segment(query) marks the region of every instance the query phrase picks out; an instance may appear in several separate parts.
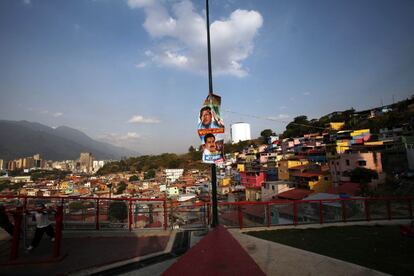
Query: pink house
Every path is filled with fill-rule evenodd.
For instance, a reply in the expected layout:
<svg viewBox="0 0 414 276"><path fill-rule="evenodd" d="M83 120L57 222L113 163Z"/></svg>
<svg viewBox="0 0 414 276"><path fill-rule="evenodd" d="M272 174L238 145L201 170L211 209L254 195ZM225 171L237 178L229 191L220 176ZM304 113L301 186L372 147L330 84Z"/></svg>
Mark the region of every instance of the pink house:
<svg viewBox="0 0 414 276"><path fill-rule="evenodd" d="M266 180L266 176L264 171L250 171L246 172L240 172L240 180L241 184L247 188L255 188L260 189L262 185L265 181Z"/></svg>
<svg viewBox="0 0 414 276"><path fill-rule="evenodd" d="M341 182L347 182L351 180L347 175L347 173L359 167L373 170L378 173L379 179L375 180L371 183L374 187L378 184L383 182L385 178L385 174L383 173L381 156L381 152L352 152L346 153L339 154L337 159L331 160L329 161L329 165L333 180L336 185Z"/></svg>

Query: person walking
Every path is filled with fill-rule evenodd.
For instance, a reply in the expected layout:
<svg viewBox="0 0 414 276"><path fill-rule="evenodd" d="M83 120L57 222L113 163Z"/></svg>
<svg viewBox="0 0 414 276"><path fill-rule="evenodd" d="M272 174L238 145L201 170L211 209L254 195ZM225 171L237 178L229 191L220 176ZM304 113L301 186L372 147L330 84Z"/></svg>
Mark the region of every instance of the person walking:
<svg viewBox="0 0 414 276"><path fill-rule="evenodd" d="M52 242L54 242L55 238L54 239L55 235L54 230L52 225L48 218L49 212L50 212L43 203L39 203L35 205L37 207L36 211L32 212L30 212L36 222L36 228L34 236L30 246L27 249L27 251L31 251L38 246L39 243L42 238L44 233L45 233L50 237Z"/></svg>

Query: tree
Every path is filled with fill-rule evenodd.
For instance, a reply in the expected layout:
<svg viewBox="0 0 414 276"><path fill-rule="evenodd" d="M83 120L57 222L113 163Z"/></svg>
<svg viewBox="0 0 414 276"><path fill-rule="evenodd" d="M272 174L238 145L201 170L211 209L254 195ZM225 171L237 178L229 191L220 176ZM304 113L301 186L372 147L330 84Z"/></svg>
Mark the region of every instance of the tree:
<svg viewBox="0 0 414 276"><path fill-rule="evenodd" d="M260 142L264 143L268 143L270 136L274 135L273 131L270 129L266 129L262 131L261 130L260 136L261 134L261 139L262 141Z"/></svg>
<svg viewBox="0 0 414 276"><path fill-rule="evenodd" d="M108 214L110 219L113 220L115 220L119 222L123 222L127 217L128 213L127 206L124 202L117 201L115 202L110 203L109 208Z"/></svg>
<svg viewBox="0 0 414 276"><path fill-rule="evenodd" d="M125 182L121 181L117 186L117 189L116 194L122 194L125 190L127 186Z"/></svg>
<svg viewBox="0 0 414 276"><path fill-rule="evenodd" d="M140 180L138 176L137 175L133 175L129 178L129 182L138 181Z"/></svg>
<svg viewBox="0 0 414 276"><path fill-rule="evenodd" d="M148 170L146 173L145 171L144 178L145 179L151 179L155 177L156 171L153 169Z"/></svg>
<svg viewBox="0 0 414 276"><path fill-rule="evenodd" d="M70 212L75 212L86 209L87 207L82 203L84 202L78 201L73 201L69 203L69 208Z"/></svg>
<svg viewBox="0 0 414 276"><path fill-rule="evenodd" d="M368 195L369 189L368 184L372 182L372 180L377 179L378 179L378 173L375 171L370 169L358 167L353 170L349 173L350 179L351 177L351 182L358 183L360 184L361 192L362 195Z"/></svg>
<svg viewBox="0 0 414 276"><path fill-rule="evenodd" d="M191 153L195 152L195 148L191 145L188 150L189 153Z"/></svg>
<svg viewBox="0 0 414 276"><path fill-rule="evenodd" d="M283 134L283 138L287 138L298 137L302 136L305 134L312 132L311 129L312 127L309 122L306 115L302 115L294 118L293 122L291 122L286 126L286 130Z"/></svg>

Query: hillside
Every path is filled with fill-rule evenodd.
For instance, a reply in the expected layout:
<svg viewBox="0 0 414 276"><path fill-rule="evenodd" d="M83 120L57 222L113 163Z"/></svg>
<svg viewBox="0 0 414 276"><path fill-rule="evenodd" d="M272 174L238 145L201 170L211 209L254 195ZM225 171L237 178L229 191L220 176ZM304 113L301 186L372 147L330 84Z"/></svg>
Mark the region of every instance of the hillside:
<svg viewBox="0 0 414 276"><path fill-rule="evenodd" d="M119 159L124 156L132 156L138 154L129 150L106 143L94 140L82 132L75 129L64 126L59 127L55 129L38 123L23 121L12 121L0 120L0 129L2 130L0 136L0 159L9 160L22 157L31 156L36 153L40 153L43 159L52 160L73 160L79 158L80 152L91 152L98 159Z"/></svg>

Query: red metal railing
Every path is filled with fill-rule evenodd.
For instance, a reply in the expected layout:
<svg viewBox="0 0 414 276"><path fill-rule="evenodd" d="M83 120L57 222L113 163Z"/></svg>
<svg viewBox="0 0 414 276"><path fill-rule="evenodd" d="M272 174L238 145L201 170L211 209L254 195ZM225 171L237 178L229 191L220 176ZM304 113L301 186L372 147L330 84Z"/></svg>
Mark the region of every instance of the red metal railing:
<svg viewBox="0 0 414 276"><path fill-rule="evenodd" d="M339 222L362 221L381 220L404 219L413 219L413 211L412 209L414 197L381 197L377 198L352 198L317 200L301 200L293 201L279 200L267 202L243 202L219 203L219 218L221 223L229 227L237 227L241 228L252 227L263 227L289 225L295 225L316 223L321 224Z"/></svg>
<svg viewBox="0 0 414 276"><path fill-rule="evenodd" d="M14 210L14 221L15 227L10 255L10 259L16 259L18 255L20 229L27 223L23 223L23 215L26 210L30 210L36 201L46 202L56 206L55 226L56 232L55 243L52 257L59 257L63 229L78 230L82 229L99 230L117 230L130 231L144 229L207 228L211 221L211 203L198 203L174 202L161 199L90 197L46 197L24 196L0 196L0 200L8 203ZM262 227L309 224L314 223L323 224L337 222L406 219L413 219L413 204L414 197L385 197L381 198L352 198L321 200L299 200L295 201L281 200L265 202L219 202L219 217L220 223L228 227L248 228L262 226ZM118 215L114 215L113 206L116 201L118 206Z"/></svg>

